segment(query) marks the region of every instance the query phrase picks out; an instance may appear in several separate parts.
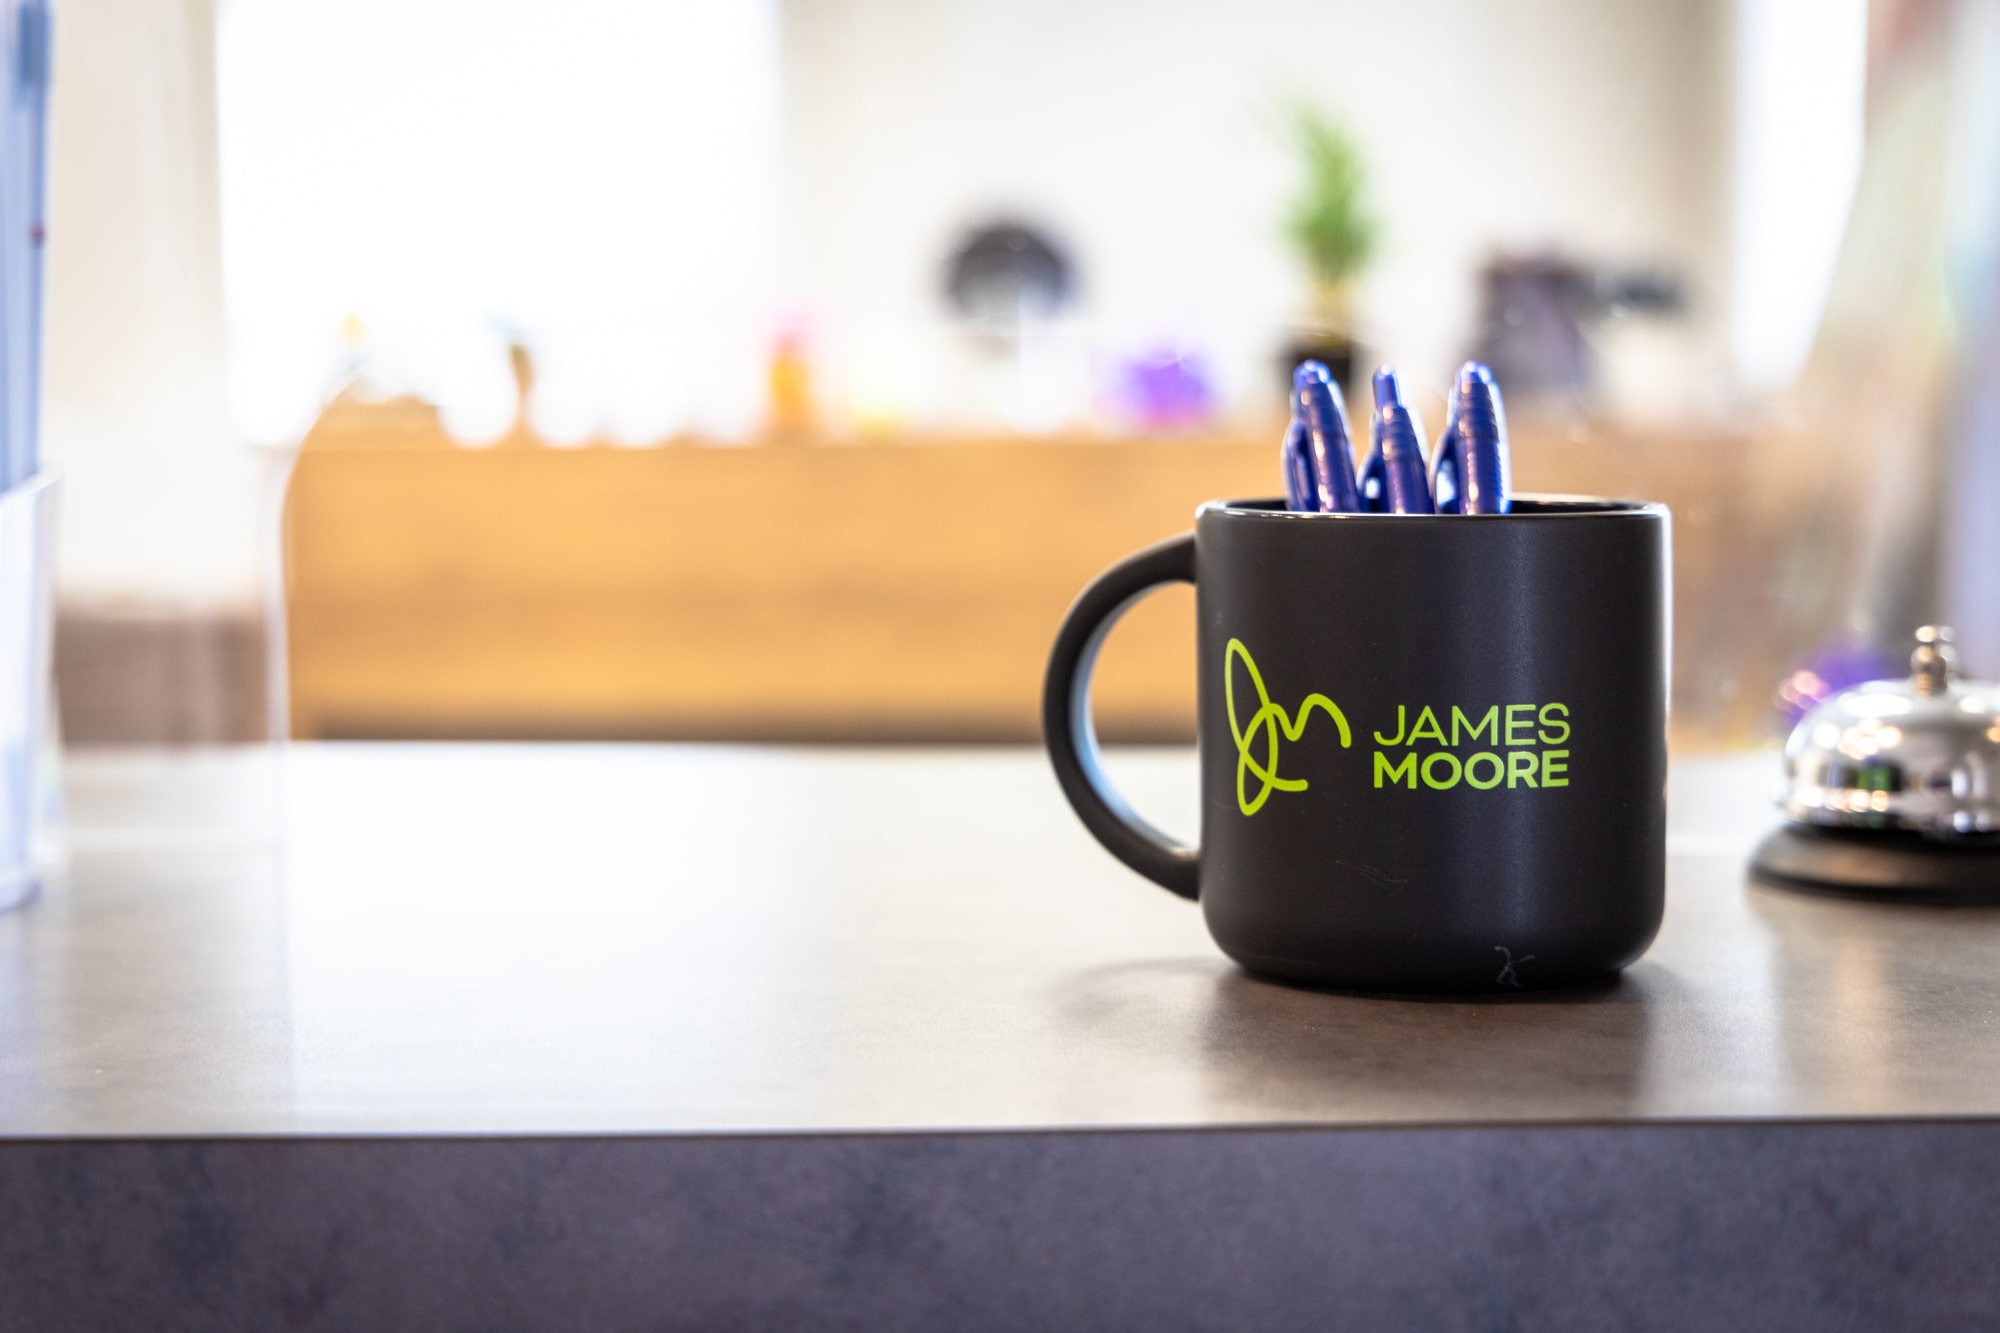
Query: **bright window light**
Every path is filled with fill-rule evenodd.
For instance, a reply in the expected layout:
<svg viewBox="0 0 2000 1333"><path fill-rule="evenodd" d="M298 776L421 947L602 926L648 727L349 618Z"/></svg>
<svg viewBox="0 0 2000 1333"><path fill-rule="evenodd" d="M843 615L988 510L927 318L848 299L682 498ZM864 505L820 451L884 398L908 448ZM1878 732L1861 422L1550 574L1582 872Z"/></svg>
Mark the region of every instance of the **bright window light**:
<svg viewBox="0 0 2000 1333"><path fill-rule="evenodd" d="M235 424L254 440L294 438L359 361L382 386L418 393L440 405L446 427L474 444L504 434L515 417L507 344L522 342L537 358L535 415L564 437L649 442L681 433L739 437L754 425L768 340L779 165L776 0L562 0L225 0L218 39L224 264Z"/></svg>
<svg viewBox="0 0 2000 1333"><path fill-rule="evenodd" d="M1866 64L1867 0L1740 0L1737 9L1737 143L1734 176L1732 344L1739 377L1752 392L1784 387L1804 364L1827 296L1861 162Z"/></svg>

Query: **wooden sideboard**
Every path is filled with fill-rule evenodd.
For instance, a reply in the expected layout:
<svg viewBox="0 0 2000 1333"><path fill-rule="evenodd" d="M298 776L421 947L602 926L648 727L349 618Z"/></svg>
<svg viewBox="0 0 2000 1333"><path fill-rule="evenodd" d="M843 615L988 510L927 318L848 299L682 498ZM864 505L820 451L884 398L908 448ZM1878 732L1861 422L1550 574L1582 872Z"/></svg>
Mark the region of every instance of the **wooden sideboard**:
<svg viewBox="0 0 2000 1333"><path fill-rule="evenodd" d="M1090 577L1118 556L1187 528L1201 498L1270 493L1276 474L1275 431L1137 440L982 440L557 449L513 439L483 450L452 446L426 408L391 405L335 407L307 438L290 490L287 531L293 729L300 737L651 737L765 739L1025 739L1035 736L1044 656L1067 604ZM1523 487L1644 495L1676 506L1683 673L1703 645L1687 614L1717 577L1728 502L1728 440L1619 438L1517 428L1517 474ZM1108 739L1178 739L1192 734L1193 593L1173 588L1136 607L1107 645L1096 694L1099 728Z"/></svg>

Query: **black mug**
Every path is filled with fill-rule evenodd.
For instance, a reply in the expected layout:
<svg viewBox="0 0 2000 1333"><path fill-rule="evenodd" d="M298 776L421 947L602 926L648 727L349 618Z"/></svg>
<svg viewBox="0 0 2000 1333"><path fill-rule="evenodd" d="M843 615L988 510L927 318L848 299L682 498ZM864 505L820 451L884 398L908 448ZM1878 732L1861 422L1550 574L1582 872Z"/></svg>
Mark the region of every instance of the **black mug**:
<svg viewBox="0 0 2000 1333"><path fill-rule="evenodd" d="M1560 986L1607 976L1639 957L1655 936L1664 908L1669 513L1659 504L1523 495L1507 515L1292 514L1278 501L1213 502L1199 509L1195 530L1133 555L1100 575L1071 607L1053 648L1043 700L1044 736L1065 794L1091 833L1130 868L1200 905L1215 942L1245 969L1284 980L1351 989L1466 991ZM1201 848L1181 847L1137 817L1104 779L1089 710L1090 675L1099 647L1118 616L1150 589L1177 580L1197 586Z"/></svg>

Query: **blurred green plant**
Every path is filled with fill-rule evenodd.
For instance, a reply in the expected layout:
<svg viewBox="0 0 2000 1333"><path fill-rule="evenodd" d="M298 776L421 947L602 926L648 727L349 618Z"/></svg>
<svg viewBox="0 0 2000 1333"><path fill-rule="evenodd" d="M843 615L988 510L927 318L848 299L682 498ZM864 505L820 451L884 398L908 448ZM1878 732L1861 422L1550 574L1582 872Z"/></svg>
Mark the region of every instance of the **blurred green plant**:
<svg viewBox="0 0 2000 1333"><path fill-rule="evenodd" d="M1349 320L1353 280L1374 255L1379 230L1366 205L1367 170L1358 146L1337 120L1319 108L1301 100L1286 107L1286 129L1302 161L1303 183L1284 214L1284 234L1306 267L1312 284L1313 317L1327 329L1343 328Z"/></svg>

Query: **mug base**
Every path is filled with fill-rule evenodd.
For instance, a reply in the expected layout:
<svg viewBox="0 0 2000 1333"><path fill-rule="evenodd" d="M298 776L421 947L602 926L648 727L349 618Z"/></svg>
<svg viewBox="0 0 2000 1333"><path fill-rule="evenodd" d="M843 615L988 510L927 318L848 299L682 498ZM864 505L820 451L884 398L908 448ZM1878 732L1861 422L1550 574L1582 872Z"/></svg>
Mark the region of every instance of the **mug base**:
<svg viewBox="0 0 2000 1333"><path fill-rule="evenodd" d="M1234 950L1224 950L1232 960L1253 976L1296 988L1378 998L1420 999L1431 997L1481 995L1500 997L1531 992L1548 992L1597 986L1619 977L1625 964L1556 971L1539 971L1532 966L1533 954L1517 959L1496 960L1496 971L1484 976L1453 968L1427 973L1415 972L1392 976L1364 974L1321 962L1254 955Z"/></svg>

